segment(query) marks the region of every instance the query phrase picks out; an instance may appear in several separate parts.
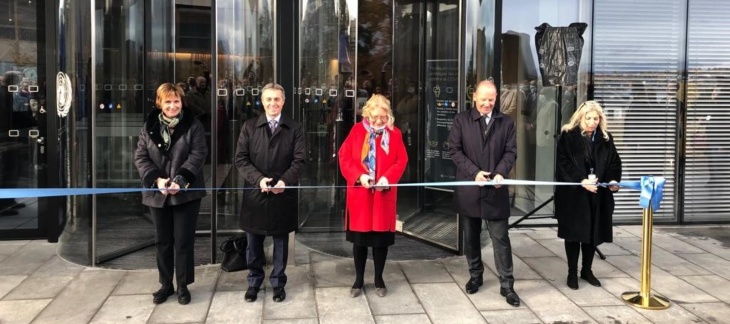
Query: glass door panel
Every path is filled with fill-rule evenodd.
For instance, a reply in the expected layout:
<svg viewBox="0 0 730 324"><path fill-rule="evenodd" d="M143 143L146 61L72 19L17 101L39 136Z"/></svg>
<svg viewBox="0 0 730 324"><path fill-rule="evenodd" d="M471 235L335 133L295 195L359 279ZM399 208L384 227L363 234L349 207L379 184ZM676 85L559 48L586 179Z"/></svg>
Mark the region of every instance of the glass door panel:
<svg viewBox="0 0 730 324"><path fill-rule="evenodd" d="M258 117L264 112L260 97L260 89L267 83L275 81L274 54L275 34L273 9L268 1L245 1L227 0L216 2L216 23L215 30L217 58L215 121L216 143L211 152L216 152L216 169L215 186L222 188L238 188L243 186L242 178L234 164L234 157L241 126L246 120ZM241 203L239 190L218 190L215 199L217 206L217 230L220 235L229 235L240 230L238 225ZM286 101L293 100L294 93L286 93Z"/></svg>
<svg viewBox="0 0 730 324"><path fill-rule="evenodd" d="M95 19L94 34L95 82L93 89L91 124L93 137L91 141L92 152L93 188L140 188L140 179L134 163L134 150L145 115L154 109L154 103L145 99L143 67L145 63L144 2L129 0L114 3L98 0L92 10ZM152 220L141 202L141 195L137 193L96 195L92 199L96 217L95 228L95 264L113 265L116 258L153 245L155 236ZM148 94L154 94L154 83L150 83ZM161 16L159 21L165 21ZM149 264L154 266L154 260Z"/></svg>
<svg viewBox="0 0 730 324"><path fill-rule="evenodd" d="M305 130L308 159L307 168L301 179L301 185L316 185L322 188L304 190L300 191L300 224L302 231L343 231L344 190L333 186L344 185L337 161L337 153L341 143L357 118L356 89L357 84L355 61L357 38L357 1L353 0L301 0L299 19L300 35L298 71L300 79L296 95L291 96Z"/></svg>
<svg viewBox="0 0 730 324"><path fill-rule="evenodd" d="M48 107L46 106L45 25L41 17L45 16L43 2L0 1L0 8L4 9L3 17L4 21L0 28L0 97L0 188L37 188L46 186L46 119ZM0 201L0 239L9 238L38 237L42 235L39 214L43 199L31 198L16 199L3 197Z"/></svg>
<svg viewBox="0 0 730 324"><path fill-rule="evenodd" d="M394 67L395 71L394 92L396 120L404 134L409 156L409 165L403 178L410 182L436 182L453 181L455 173L446 145L453 116L463 108L459 106L459 44L460 6L449 0L419 5L404 1L396 5L395 28L394 35L398 38L395 43ZM458 218L452 207L453 189L432 185L422 188L399 191L399 208L398 221L403 233L453 251L458 251Z"/></svg>

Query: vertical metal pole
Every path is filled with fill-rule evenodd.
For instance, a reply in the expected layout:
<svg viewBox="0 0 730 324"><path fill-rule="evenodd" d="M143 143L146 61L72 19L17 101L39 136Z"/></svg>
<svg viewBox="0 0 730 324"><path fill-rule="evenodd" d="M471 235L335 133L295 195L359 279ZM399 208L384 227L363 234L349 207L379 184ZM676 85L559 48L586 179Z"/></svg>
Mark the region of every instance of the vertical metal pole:
<svg viewBox="0 0 730 324"><path fill-rule="evenodd" d="M638 308L656 310L665 309L670 306L670 301L666 298L658 295L651 296L651 268L652 264L651 259L653 219L653 212L650 205L643 210L643 231L642 244L641 267L641 287L639 292L624 292L621 297L627 303Z"/></svg>
<svg viewBox="0 0 730 324"><path fill-rule="evenodd" d="M652 249L653 217L653 213L651 209L647 208L643 210L643 231L641 267L641 287L640 292L644 306L649 306L645 303L650 299L651 285L651 268L652 266L651 261L652 257L651 253Z"/></svg>
<svg viewBox="0 0 730 324"><path fill-rule="evenodd" d="M104 45L97 43L96 33L98 29L97 23L103 23L103 21L97 21L96 16L96 11L95 0L89 0L89 7L90 23L91 27L90 34L91 51L90 56L91 63L88 69L90 69L91 81L90 83L91 99L92 104L98 102L96 85L97 83L97 63L99 58L97 56L97 47ZM98 166L95 151L96 145L96 121L97 109L89 109L91 114L91 119L89 123L89 130L88 134L91 138L91 147L89 151L91 158L91 184L92 188L97 188L97 180L96 171ZM95 268L98 263L97 252L97 242L98 238L97 231L98 226L97 209L97 196L95 193L91 198L91 247L90 266Z"/></svg>

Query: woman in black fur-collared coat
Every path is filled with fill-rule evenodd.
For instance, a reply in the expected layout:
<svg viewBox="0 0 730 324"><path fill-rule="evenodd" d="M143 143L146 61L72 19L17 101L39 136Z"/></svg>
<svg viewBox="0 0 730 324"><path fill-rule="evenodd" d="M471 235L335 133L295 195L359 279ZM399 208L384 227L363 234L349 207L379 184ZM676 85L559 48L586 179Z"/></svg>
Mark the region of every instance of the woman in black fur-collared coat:
<svg viewBox="0 0 730 324"><path fill-rule="evenodd" d="M145 188L155 188L159 190L143 192L143 204L149 206L154 222L156 233L157 262L161 287L153 296L153 303L159 304L175 293L172 281L174 271L177 283L178 303L189 304L191 296L187 286L194 282L194 245L196 224L202 198L206 194L204 190L184 190L188 188L204 188L203 168L208 150L204 136L205 132L202 123L191 113L182 107L183 89L169 82L158 87L156 104L159 109L149 114L142 128L135 153L135 163Z"/></svg>
<svg viewBox="0 0 730 324"><path fill-rule="evenodd" d="M607 130L607 122L601 106L595 101L587 101L581 105L571 118L569 123L562 127L557 146L556 180L560 182L582 183L582 186L557 186L555 193L555 212L558 222L558 236L564 239L568 266L567 285L573 289L578 289L577 263L581 250L583 254L580 277L594 286L601 286L600 282L592 273L592 262L597 246L605 242L612 242L612 216L614 209L614 200L613 193L618 190L618 186L610 186L605 187L595 186L596 182L603 183L619 182L621 177L621 160L615 147L612 135Z"/></svg>

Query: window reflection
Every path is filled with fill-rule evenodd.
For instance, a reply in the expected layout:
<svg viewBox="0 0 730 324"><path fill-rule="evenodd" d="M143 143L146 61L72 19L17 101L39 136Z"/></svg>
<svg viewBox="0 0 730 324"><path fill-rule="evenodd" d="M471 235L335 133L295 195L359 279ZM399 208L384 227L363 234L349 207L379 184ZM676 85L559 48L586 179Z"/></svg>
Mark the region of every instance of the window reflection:
<svg viewBox="0 0 730 324"><path fill-rule="evenodd" d="M43 14L43 6L33 3L14 1L3 1L2 5L3 11L3 22L0 26L0 44L4 44L0 53L0 188L34 188L45 185L45 166L46 156L43 148L46 142L46 115L45 52ZM38 218L39 206L38 199L24 199L2 198L0 202L0 231L9 230L12 239L13 230L21 230L37 229L39 225Z"/></svg>
<svg viewBox="0 0 730 324"><path fill-rule="evenodd" d="M500 109L515 120L517 135L518 160L509 178L545 181L554 181L555 146L560 126L568 121L574 111L578 100L586 96L586 87L582 85L588 80L588 74L580 71L588 70L590 60L580 60L581 54L588 53L586 48L567 46L551 56L551 51L557 51L547 37L544 42L539 42L545 34L553 35L556 30L551 26L566 26L579 21L581 0L561 1L556 5L556 1L545 0L535 1L519 0L503 2L501 70ZM552 215L552 186L517 186L511 189L513 203L513 216L521 216L536 209L537 215ZM567 36L567 43L581 41L579 32ZM564 60L554 60L557 54L566 55ZM549 203L544 207L537 209L542 203ZM572 65L567 63L574 58Z"/></svg>

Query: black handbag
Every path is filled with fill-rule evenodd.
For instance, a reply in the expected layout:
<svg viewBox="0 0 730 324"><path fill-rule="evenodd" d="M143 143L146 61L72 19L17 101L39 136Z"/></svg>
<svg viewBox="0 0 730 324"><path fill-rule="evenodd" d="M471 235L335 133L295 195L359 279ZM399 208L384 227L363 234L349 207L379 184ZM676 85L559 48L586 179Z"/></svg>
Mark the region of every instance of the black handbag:
<svg viewBox="0 0 730 324"><path fill-rule="evenodd" d="M227 239L220 244L220 249L223 253L223 258L221 262L221 270L228 272L234 272L247 269L246 251L247 245L247 239L245 235L240 237L232 237Z"/></svg>

